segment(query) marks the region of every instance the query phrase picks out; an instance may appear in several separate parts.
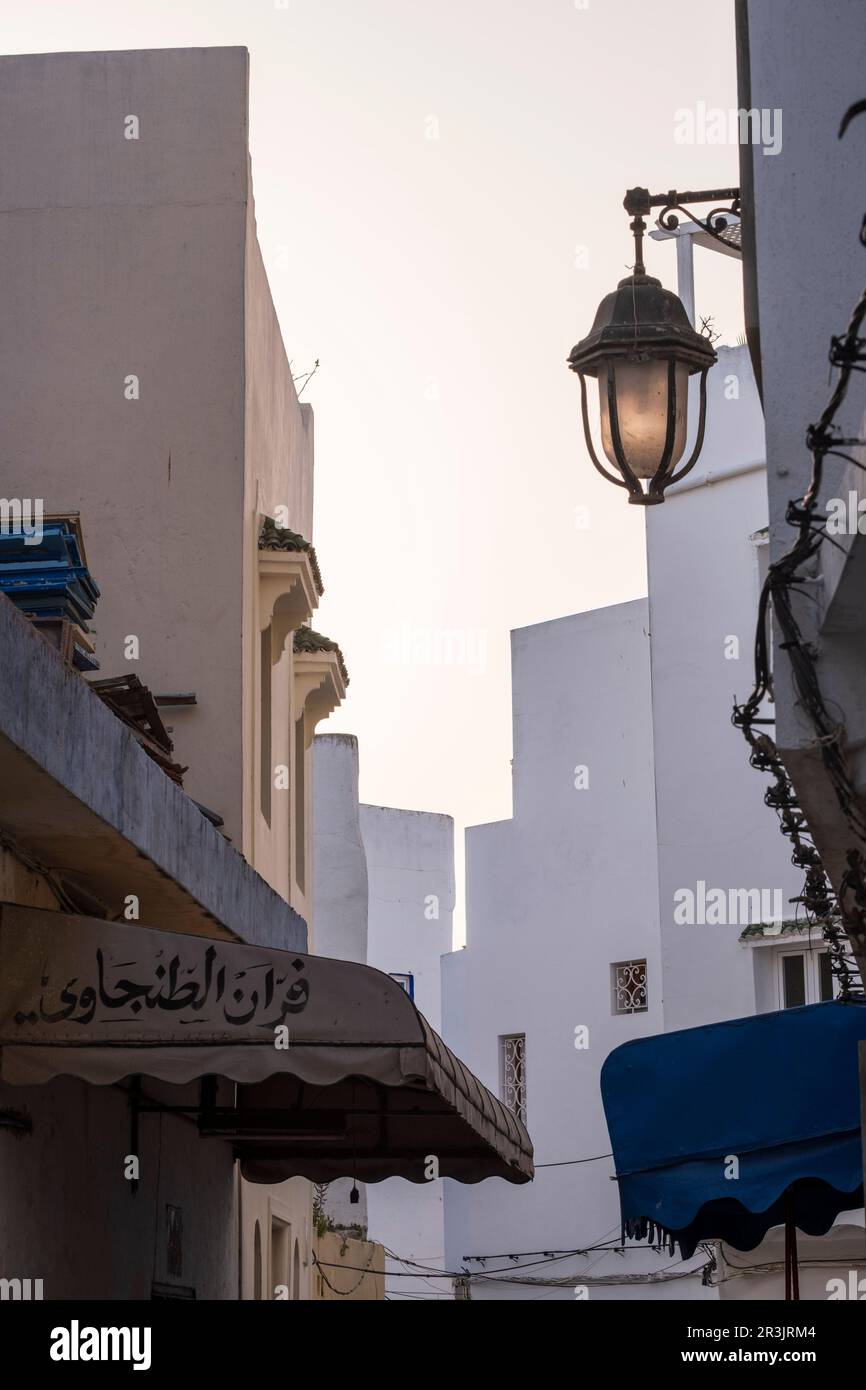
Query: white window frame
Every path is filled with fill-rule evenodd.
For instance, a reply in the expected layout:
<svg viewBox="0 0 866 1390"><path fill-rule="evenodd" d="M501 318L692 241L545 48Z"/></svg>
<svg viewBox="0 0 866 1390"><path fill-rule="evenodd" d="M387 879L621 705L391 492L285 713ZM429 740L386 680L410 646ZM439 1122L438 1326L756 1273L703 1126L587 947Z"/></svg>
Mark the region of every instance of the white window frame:
<svg viewBox="0 0 866 1390"><path fill-rule="evenodd" d="M292 1213L291 1207L282 1199L269 1196L267 1205L266 1226L266 1242L264 1268L267 1272L267 1286L263 1296L264 1301L275 1301L275 1288L280 1285L285 1285L289 1292L289 1298L294 1297L291 1288L293 1232ZM284 1266L282 1270L275 1269L274 1226L281 1226L284 1245ZM263 1271L263 1284L265 1280Z"/></svg>
<svg viewBox="0 0 866 1390"><path fill-rule="evenodd" d="M754 548L757 580L757 595L759 599L764 584L769 566L769 527L766 526L751 534L749 538Z"/></svg>
<svg viewBox="0 0 866 1390"><path fill-rule="evenodd" d="M759 602L770 563L769 526L765 526L752 534L749 538L753 546L756 564L756 602ZM768 663L771 674L773 669L774 629L774 617L771 599L767 611L768 620L766 626ZM761 717L773 721L769 728L771 735L775 725L775 704L767 698L763 703L760 710Z"/></svg>
<svg viewBox="0 0 866 1390"><path fill-rule="evenodd" d="M785 1003L784 984L784 959L791 957L804 957L805 1004L809 1005L822 1002L820 990L820 957L830 953L826 947L807 947L778 949L775 952L775 962L778 1009L783 1010L787 1007ZM832 976L832 997L837 998L837 984L836 977Z"/></svg>
<svg viewBox="0 0 866 1390"><path fill-rule="evenodd" d="M414 1002L414 991L415 979L414 972L389 972L390 978L396 982L410 997Z"/></svg>

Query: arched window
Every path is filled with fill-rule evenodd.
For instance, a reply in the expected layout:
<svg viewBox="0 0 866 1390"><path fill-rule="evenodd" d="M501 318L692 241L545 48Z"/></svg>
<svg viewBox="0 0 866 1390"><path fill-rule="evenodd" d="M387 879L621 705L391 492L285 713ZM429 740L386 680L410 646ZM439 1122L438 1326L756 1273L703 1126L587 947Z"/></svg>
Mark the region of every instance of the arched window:
<svg viewBox="0 0 866 1390"><path fill-rule="evenodd" d="M300 1300L300 1263L299 1246L296 1238L294 1245L292 1279L292 1300Z"/></svg>

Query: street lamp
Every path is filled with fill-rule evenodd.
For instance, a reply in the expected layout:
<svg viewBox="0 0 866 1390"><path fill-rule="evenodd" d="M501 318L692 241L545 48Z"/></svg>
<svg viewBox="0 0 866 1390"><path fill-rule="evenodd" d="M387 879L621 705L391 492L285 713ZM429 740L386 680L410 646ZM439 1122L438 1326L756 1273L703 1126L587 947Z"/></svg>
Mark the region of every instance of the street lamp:
<svg viewBox="0 0 866 1390"><path fill-rule="evenodd" d="M664 489L686 475L698 459L703 442L706 408L706 374L717 358L708 336L694 330L680 298L645 273L642 244L646 216L655 205L663 208L658 225L672 232L678 223L674 208L688 213L681 203L733 198L731 209L716 209L705 219L694 219L706 232L720 240L729 215L739 213L738 190L651 196L645 188L629 189L624 200L635 242L634 271L601 301L590 334L573 348L567 363L580 377L583 425L587 447L594 466L611 482L628 489L630 504L646 505L664 502ZM598 459L589 428L586 376L598 380L602 450L619 475L608 471ZM688 461L676 472L687 442L689 375L700 372L700 414L694 447Z"/></svg>

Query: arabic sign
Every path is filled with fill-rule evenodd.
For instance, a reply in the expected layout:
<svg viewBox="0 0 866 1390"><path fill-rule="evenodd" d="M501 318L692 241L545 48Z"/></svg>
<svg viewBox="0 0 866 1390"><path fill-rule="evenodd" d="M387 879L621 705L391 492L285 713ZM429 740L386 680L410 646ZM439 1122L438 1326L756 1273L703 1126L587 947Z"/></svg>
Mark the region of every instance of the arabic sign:
<svg viewBox="0 0 866 1390"><path fill-rule="evenodd" d="M272 1040L276 1028L306 1010L310 998L309 957L244 945L67 915L3 906L0 910L0 1042L112 1042L160 1038L184 1043L242 1037Z"/></svg>
<svg viewBox="0 0 866 1390"><path fill-rule="evenodd" d="M444 1174L472 1182L493 1175L521 1182L532 1176L531 1145L519 1122L474 1078L428 1026L402 987L388 976L362 964L45 910L0 903L0 1078L14 1085L32 1086L66 1075L104 1086L135 1074L183 1086L211 1073L263 1091L250 1094L239 1090L239 1107L255 1120L259 1105L273 1114L266 1144L257 1133L228 1135L235 1146L245 1143L241 1171L250 1181L272 1183L300 1174L322 1183L356 1170L359 1180L376 1181L398 1175L420 1182L425 1160L442 1142L452 1157ZM363 1145L357 1155L340 1150L341 1116L355 1110L357 1081L378 1091L381 1118L359 1121ZM399 1147L381 1144L380 1127L390 1115L412 1114L410 1126L396 1118ZM329 1112L320 1139L308 1143L300 1126L321 1110ZM282 1047L278 1034L287 1027L291 1045ZM303 1105L300 1085L312 1088Z"/></svg>

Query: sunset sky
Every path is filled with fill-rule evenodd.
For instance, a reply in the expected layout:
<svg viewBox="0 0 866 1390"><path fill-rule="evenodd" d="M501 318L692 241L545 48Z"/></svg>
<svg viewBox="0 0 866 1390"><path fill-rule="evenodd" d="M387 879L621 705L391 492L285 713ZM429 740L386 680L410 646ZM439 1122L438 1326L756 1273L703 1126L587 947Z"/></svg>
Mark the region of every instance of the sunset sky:
<svg viewBox="0 0 866 1390"><path fill-rule="evenodd" d="M510 744L509 629L644 593L643 513L593 472L582 443L578 383L564 363L572 344L588 331L599 299L628 271L632 250L622 198L627 187L716 187L738 182L737 146L677 142L677 110L737 106L732 0L530 0L218 0L126 6L94 0L23 7L2 1L5 52L241 45L250 48L251 144L259 237L289 357L297 374L322 364L304 393L316 416L316 543L327 588L316 625L343 646L352 679L349 698L326 728L359 736L363 800L453 814L462 858L462 826L510 814ZM738 262L696 252L697 313L712 315L723 342L734 342L743 326ZM676 283L674 246L648 243L648 268L672 288Z"/></svg>

